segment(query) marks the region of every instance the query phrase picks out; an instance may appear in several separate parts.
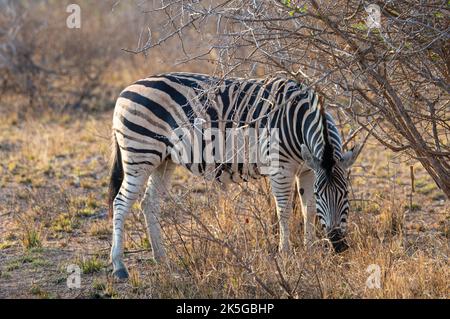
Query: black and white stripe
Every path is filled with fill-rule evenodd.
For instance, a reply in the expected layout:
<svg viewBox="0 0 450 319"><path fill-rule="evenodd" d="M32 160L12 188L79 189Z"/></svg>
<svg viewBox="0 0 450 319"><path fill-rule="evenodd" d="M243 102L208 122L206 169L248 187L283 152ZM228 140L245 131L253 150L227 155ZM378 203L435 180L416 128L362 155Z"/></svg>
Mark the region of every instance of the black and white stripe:
<svg viewBox="0 0 450 319"><path fill-rule="evenodd" d="M169 73L150 77L136 82L121 92L115 107L113 123L113 136L116 149L110 188L110 209L113 214L114 227L112 257L115 273L119 278L128 275L122 260L122 244L124 219L144 185L148 183L144 198L145 215L155 257L159 260L166 256L160 236L159 213L159 202L170 185L170 176L175 166L172 156L174 147L173 133L181 128L196 130L196 119L202 119L202 128L214 129L220 132L235 128L264 128L278 130L278 159L270 163L277 166L269 175L273 194L276 200L280 226L280 250L289 250L288 220L291 213L296 184L301 196L304 208L305 224L311 224L311 219L306 220L315 195L319 220L334 243L343 238L341 223L346 223L348 208L346 176L346 170L354 160L354 153L343 155L340 136L331 116L325 112L317 94L294 81L283 78L273 78L268 80L235 78L221 79L205 75L188 73ZM262 176L258 164L216 161L212 163L190 162L179 162L197 176L211 176L223 183L244 181ZM200 141L202 147L206 147L205 141ZM268 147L264 142L260 148ZM306 225L305 231L312 232Z"/></svg>

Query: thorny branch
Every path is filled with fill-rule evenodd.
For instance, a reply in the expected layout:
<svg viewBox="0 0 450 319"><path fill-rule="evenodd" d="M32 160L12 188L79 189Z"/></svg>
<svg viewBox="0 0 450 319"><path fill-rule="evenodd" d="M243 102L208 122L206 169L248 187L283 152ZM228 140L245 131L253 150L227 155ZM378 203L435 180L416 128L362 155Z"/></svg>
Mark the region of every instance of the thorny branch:
<svg viewBox="0 0 450 319"><path fill-rule="evenodd" d="M159 38L134 52L143 52L175 35L182 36L192 31L209 38L201 54L186 52L184 62L200 59L207 59L215 63L217 76L224 76L231 73L245 77L266 76L281 71L300 82L310 85L327 99L328 103L345 114L344 120L360 126L352 131L365 130L386 147L394 151L404 153L420 162L447 196L450 197L450 167L449 120L450 66L449 15L450 9L446 0L374 2L379 6L380 28L369 28L367 22L369 1L352 0L332 1L299 0L207 1L191 0L182 2L169 0L156 4L150 15L163 9L170 21ZM369 124L376 121L376 127Z"/></svg>

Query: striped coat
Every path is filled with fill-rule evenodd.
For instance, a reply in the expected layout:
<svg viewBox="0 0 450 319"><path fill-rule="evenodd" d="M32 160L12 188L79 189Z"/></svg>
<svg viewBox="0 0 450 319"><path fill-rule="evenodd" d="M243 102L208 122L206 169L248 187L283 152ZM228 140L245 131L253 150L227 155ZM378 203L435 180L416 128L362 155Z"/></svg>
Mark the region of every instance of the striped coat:
<svg viewBox="0 0 450 319"><path fill-rule="evenodd" d="M114 112L113 125L114 160L111 173L110 194L110 209L114 222L112 251L111 255L116 276L127 277L127 271L122 259L123 224L126 216L143 187L147 185L143 200L144 214L155 258L160 261L166 256L161 236L159 203L170 187L170 177L176 165L182 165L195 174L224 183L239 182L268 176L276 202L280 229L280 251L289 251L288 223L296 186L302 200L305 223L305 242L312 241L312 223L316 205L318 219L337 251L344 250L346 245L343 241L348 210L346 171L355 159L357 152L343 153L339 133L332 118L324 109L317 94L294 81L285 78L257 79L228 78L222 79L200 74L184 73L167 73L140 80L125 89L118 98Z"/></svg>

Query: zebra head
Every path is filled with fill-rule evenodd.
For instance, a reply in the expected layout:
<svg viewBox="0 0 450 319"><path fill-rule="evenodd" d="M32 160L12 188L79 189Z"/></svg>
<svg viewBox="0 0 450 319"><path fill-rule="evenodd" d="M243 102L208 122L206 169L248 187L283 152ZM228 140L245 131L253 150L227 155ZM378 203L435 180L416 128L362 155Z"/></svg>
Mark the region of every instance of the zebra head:
<svg viewBox="0 0 450 319"><path fill-rule="evenodd" d="M332 244L336 252L342 252L349 248L345 240L348 212L349 210L347 178L349 169L356 159L359 153L360 147L355 147L351 150L343 154L342 157L336 160L333 156L327 155L327 145L325 145L324 155L320 159L311 154L311 153L306 145L302 145L301 152L303 158L307 166L313 170L315 174L314 191L316 203L317 215L323 231Z"/></svg>

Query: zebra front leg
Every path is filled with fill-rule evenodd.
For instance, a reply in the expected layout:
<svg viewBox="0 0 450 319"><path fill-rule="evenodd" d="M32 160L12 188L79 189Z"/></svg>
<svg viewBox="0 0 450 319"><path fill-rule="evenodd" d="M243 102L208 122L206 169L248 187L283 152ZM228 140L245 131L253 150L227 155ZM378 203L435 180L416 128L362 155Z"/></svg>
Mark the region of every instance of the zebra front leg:
<svg viewBox="0 0 450 319"><path fill-rule="evenodd" d="M304 226L304 243L306 247L307 247L313 243L315 239L315 217L316 211L314 193L314 183L315 177L313 171L307 171L299 176L297 179L297 189L301 199L302 207L302 211Z"/></svg>
<svg viewBox="0 0 450 319"><path fill-rule="evenodd" d="M293 207L293 197L294 193L293 188L295 179L294 176L295 176L294 171L280 171L275 175L271 177L271 183L272 191L276 201L278 219L279 221L279 251L282 253L286 253L290 251L289 234L289 222Z"/></svg>
<svg viewBox="0 0 450 319"><path fill-rule="evenodd" d="M124 279L128 278L128 272L123 260L123 248L124 226L126 217L130 211L132 206L139 196L139 193L148 177L144 172L139 172L128 170L126 166L124 168L125 176L119 191L113 202L113 242L111 252L111 259L113 266L113 275L120 279Z"/></svg>
<svg viewBox="0 0 450 319"><path fill-rule="evenodd" d="M161 234L161 199L167 198L168 190L169 192L171 178L175 167L173 163L169 161L167 161L160 165L151 175L149 179L147 188L143 199L141 205L144 215L147 227L148 236L151 243L154 258L159 263L164 261L166 257L166 254L163 241Z"/></svg>

